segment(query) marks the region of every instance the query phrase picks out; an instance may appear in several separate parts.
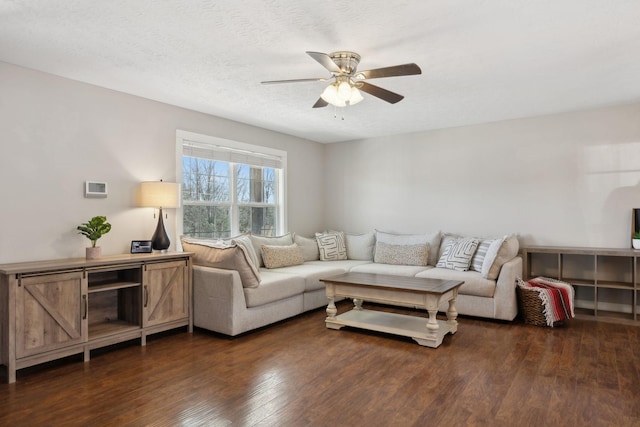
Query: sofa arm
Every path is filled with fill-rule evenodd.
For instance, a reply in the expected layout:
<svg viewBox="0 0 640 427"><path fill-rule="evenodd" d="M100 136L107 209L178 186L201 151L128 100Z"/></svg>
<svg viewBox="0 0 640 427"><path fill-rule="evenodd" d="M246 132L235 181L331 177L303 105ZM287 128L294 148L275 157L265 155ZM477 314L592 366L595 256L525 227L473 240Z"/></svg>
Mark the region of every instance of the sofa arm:
<svg viewBox="0 0 640 427"><path fill-rule="evenodd" d="M512 321L516 317L518 310L516 292L516 277L522 277L523 262L521 257L517 256L503 265L496 282L496 290L494 296L494 318Z"/></svg>
<svg viewBox="0 0 640 427"><path fill-rule="evenodd" d="M241 315L246 309L246 302L241 280L238 271L200 266L193 266L193 288L194 326L229 335L235 335L241 321Z"/></svg>

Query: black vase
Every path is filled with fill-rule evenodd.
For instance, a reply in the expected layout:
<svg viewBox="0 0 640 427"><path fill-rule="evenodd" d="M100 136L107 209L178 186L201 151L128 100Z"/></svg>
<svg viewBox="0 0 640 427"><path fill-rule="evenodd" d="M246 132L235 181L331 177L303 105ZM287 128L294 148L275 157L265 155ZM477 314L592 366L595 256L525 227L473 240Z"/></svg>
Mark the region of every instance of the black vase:
<svg viewBox="0 0 640 427"><path fill-rule="evenodd" d="M166 232L163 221L163 216L162 207L159 210L159 220L155 231L152 237L152 249L159 251L165 251L169 248L170 244L170 240Z"/></svg>

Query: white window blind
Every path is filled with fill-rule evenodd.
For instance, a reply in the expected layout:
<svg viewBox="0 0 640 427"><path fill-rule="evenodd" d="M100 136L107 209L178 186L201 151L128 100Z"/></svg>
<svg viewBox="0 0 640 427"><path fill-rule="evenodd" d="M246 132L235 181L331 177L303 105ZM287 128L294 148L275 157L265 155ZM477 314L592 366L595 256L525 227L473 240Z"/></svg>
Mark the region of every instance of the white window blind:
<svg viewBox="0 0 640 427"><path fill-rule="evenodd" d="M183 140L183 155L191 157L250 165L251 166L272 168L279 169L283 169L283 159L278 156L227 147L211 144L205 144L194 141Z"/></svg>

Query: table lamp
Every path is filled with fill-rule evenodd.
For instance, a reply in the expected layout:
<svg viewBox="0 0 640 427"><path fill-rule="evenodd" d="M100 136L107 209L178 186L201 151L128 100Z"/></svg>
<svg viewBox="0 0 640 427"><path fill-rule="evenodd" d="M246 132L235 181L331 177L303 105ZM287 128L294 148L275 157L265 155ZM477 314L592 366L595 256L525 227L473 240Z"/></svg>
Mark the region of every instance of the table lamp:
<svg viewBox="0 0 640 427"><path fill-rule="evenodd" d="M180 205L180 185L177 183L166 182L162 181L148 181L140 183L138 194L138 206L143 207L151 207L159 209L159 218L157 226L152 238L152 249L159 251L166 251L170 245L170 240L166 232L163 221L163 208L178 208Z"/></svg>

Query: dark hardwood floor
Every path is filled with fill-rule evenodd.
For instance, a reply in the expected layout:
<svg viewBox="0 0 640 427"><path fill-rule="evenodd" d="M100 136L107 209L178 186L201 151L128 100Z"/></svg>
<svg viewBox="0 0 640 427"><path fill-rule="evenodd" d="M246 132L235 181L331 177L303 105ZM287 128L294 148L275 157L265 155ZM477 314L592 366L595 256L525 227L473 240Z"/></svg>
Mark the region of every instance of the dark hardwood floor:
<svg viewBox="0 0 640 427"><path fill-rule="evenodd" d="M92 353L92 361L84 363L77 357L19 371L15 385L0 384L0 425L7 426L252 426L583 426L640 426L640 327L573 319L562 328L549 328L460 317L458 333L446 337L439 349L422 348L410 339L352 329L329 330L324 327L324 310L320 309L233 339L197 329L193 334L178 332L150 339L144 348L135 343ZM426 316L425 312L377 306L382 309ZM338 311L349 309L349 303L341 302Z"/></svg>

